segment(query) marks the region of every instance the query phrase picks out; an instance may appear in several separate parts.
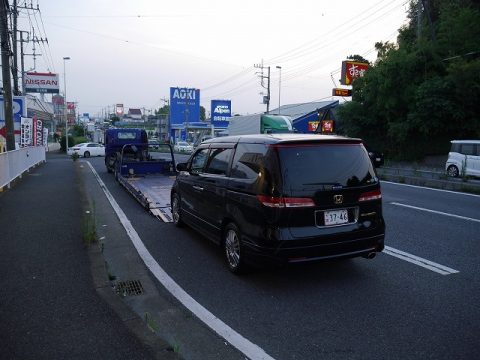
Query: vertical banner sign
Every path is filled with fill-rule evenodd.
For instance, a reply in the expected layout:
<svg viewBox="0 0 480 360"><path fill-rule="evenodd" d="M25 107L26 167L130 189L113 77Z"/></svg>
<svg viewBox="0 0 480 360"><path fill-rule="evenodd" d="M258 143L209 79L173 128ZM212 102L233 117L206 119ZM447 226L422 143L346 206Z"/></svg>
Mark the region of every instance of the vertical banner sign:
<svg viewBox="0 0 480 360"><path fill-rule="evenodd" d="M220 128L224 128L228 127L229 122L228 120L231 116L231 100L211 100L211 123L216 127Z"/></svg>
<svg viewBox="0 0 480 360"><path fill-rule="evenodd" d="M36 146L43 146L43 132L44 134L43 127L43 122L35 116L33 118L33 145Z"/></svg>
<svg viewBox="0 0 480 360"><path fill-rule="evenodd" d="M21 126L20 145L21 147L32 146L33 144L33 119L31 118L26 118L22 117L21 120Z"/></svg>
<svg viewBox="0 0 480 360"><path fill-rule="evenodd" d="M343 85L351 85L354 79L364 76L365 72L368 70L369 64L355 61L349 61L347 60L342 62L342 67L340 83Z"/></svg>
<svg viewBox="0 0 480 360"><path fill-rule="evenodd" d="M44 127L43 138L43 144L45 147L48 152L48 135L49 131L48 128Z"/></svg>
<svg viewBox="0 0 480 360"><path fill-rule="evenodd" d="M200 122L200 90L192 88L180 88L170 87L170 125L178 125L187 124L191 122Z"/></svg>

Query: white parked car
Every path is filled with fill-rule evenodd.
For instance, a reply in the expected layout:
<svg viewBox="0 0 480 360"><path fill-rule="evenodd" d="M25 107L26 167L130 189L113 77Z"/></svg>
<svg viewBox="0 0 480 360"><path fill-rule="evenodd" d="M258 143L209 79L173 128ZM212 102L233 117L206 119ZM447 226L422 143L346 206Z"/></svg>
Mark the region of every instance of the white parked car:
<svg viewBox="0 0 480 360"><path fill-rule="evenodd" d="M193 151L193 146L187 142L183 141L178 141L174 146L174 150L175 152L192 153Z"/></svg>
<svg viewBox="0 0 480 360"><path fill-rule="evenodd" d="M82 157L99 156L105 156L105 148L102 144L96 143L81 143L69 148L67 152L68 155L72 155L73 153L77 153L78 155Z"/></svg>
<svg viewBox="0 0 480 360"><path fill-rule="evenodd" d="M452 177L463 176L473 176L480 177L480 140L453 140L451 143L451 147L445 167L447 174Z"/></svg>

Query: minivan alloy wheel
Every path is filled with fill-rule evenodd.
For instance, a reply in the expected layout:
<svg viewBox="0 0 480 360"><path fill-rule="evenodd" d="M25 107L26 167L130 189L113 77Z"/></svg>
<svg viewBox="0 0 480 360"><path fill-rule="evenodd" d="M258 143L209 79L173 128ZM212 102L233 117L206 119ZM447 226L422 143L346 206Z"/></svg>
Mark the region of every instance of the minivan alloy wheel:
<svg viewBox="0 0 480 360"><path fill-rule="evenodd" d="M236 226L232 223L226 226L225 233L224 244L226 259L230 270L235 273L240 273L243 269L243 263L241 255L241 245L239 232Z"/></svg>
<svg viewBox="0 0 480 360"><path fill-rule="evenodd" d="M174 224L179 227L183 224L181 217L180 200L178 194L174 194L172 198L172 215Z"/></svg>

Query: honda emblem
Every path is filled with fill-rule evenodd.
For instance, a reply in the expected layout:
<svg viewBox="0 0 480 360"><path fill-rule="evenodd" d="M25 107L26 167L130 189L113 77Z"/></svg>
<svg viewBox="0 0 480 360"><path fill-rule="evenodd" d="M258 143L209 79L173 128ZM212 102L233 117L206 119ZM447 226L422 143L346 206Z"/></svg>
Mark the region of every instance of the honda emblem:
<svg viewBox="0 0 480 360"><path fill-rule="evenodd" d="M342 204L343 202L343 195L334 195L334 203L337 204Z"/></svg>

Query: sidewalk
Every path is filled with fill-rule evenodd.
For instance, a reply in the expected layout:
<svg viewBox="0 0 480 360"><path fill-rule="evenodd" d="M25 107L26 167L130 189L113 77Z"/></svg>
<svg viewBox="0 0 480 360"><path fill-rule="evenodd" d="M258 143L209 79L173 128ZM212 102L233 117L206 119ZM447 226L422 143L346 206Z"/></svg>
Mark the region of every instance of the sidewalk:
<svg viewBox="0 0 480 360"><path fill-rule="evenodd" d="M63 154L51 151L47 156L47 162L28 173L13 187L0 195L0 243L2 250L0 265L0 355L1 359L171 359L172 353L160 353L152 350L135 337L119 316L104 300L94 286L89 255L83 240L82 197L74 163Z"/></svg>

